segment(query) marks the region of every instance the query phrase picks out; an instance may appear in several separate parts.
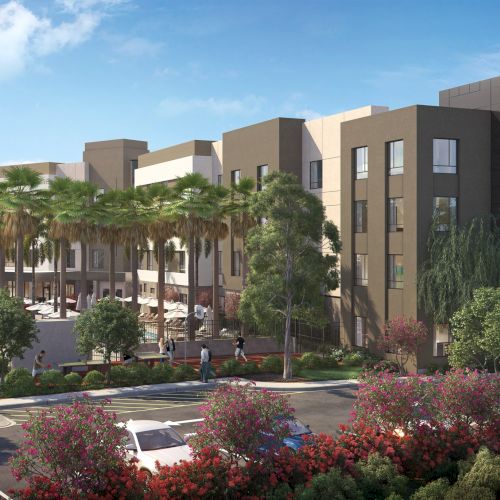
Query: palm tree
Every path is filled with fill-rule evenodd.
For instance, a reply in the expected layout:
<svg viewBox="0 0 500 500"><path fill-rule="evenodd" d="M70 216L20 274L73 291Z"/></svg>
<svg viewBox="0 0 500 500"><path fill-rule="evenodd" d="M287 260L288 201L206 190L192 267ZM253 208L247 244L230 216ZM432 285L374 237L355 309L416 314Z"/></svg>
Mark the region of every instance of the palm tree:
<svg viewBox="0 0 500 500"><path fill-rule="evenodd" d="M229 190L221 186L213 186L211 190L212 208L210 215L206 223L206 238L212 242L212 265L213 275L212 279L213 283L212 297L213 319L213 332L219 333L219 272L219 240L225 239L229 233L229 229L225 219L228 212L227 200L229 195Z"/></svg>
<svg viewBox="0 0 500 500"><path fill-rule="evenodd" d="M188 243L188 314L194 312L195 298L195 238L203 236L205 232L205 222L210 208L209 191L211 186L208 180L202 175L198 173L191 173L177 179L175 187L173 189L176 196L169 209L177 221L177 225L178 235L184 238ZM189 336L190 340L194 340L194 332L193 323L189 322Z"/></svg>
<svg viewBox="0 0 500 500"><path fill-rule="evenodd" d="M5 173L5 179L0 185L0 210L2 214L4 232L7 238L16 242L16 296L24 298L24 240L26 236L30 236L36 233L40 215L46 207L46 193L39 189L41 182L41 174L26 166L10 167Z"/></svg>
<svg viewBox="0 0 500 500"><path fill-rule="evenodd" d="M157 296L158 303L157 334L158 341L164 337L165 318L164 313L165 283L165 242L175 236L176 225L169 208L172 201L173 195L172 191L167 186L159 184L153 184L147 190L149 205L149 212L151 215L151 219L148 225L148 231L150 239L154 242L158 249L158 273Z"/></svg>
<svg viewBox="0 0 500 500"><path fill-rule="evenodd" d="M32 281L31 294L31 298L33 305L36 301L36 268L44 263L46 260L51 261L53 257L53 249L51 240L48 239L47 228L43 222L38 225L37 233L32 235L30 238L26 238L24 244L24 262L26 266L31 266ZM56 308L56 303L53 304ZM56 292L54 288L54 293Z"/></svg>
<svg viewBox="0 0 500 500"><path fill-rule="evenodd" d="M87 309L87 244L95 239L96 233L96 213L94 204L97 194L97 186L85 181L69 181L66 186L55 186L60 189L59 194L66 192L67 196L66 201L61 202L51 222L51 234L57 239L73 242L80 242L81 250L80 288L81 310ZM63 307L65 307L65 282L63 287L63 265L61 265L61 317L63 317ZM65 262L66 249L61 247L61 264ZM65 278L65 266L64 268L64 280Z"/></svg>

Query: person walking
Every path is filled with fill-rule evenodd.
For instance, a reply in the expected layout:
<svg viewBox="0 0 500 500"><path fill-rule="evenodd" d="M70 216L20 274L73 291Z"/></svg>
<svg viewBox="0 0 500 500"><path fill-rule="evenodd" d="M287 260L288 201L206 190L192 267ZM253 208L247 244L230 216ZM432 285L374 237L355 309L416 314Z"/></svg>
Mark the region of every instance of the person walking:
<svg viewBox="0 0 500 500"><path fill-rule="evenodd" d="M247 359L245 355L244 350L245 339L240 335L235 341L234 345L236 346L235 353L235 359L238 360L239 356L242 356L245 362L247 362Z"/></svg>
<svg viewBox="0 0 500 500"><path fill-rule="evenodd" d="M175 351L176 349L175 342L172 337L168 337L167 342L166 350L169 357L170 364L174 364Z"/></svg>
<svg viewBox="0 0 500 500"><path fill-rule="evenodd" d="M44 357L46 353L43 349L35 356L34 360L32 372L32 377L34 378L39 375L44 371L46 367L44 363L43 364Z"/></svg>
<svg viewBox="0 0 500 500"><path fill-rule="evenodd" d="M210 367L210 353L208 349L206 344L203 344L202 346L200 358L200 363L201 367L200 369L201 377L201 381L204 383L208 383L208 378Z"/></svg>
<svg viewBox="0 0 500 500"><path fill-rule="evenodd" d="M159 352L161 359L162 364L164 361L164 359L168 350L168 347L166 347L165 342L163 336L158 343L159 348Z"/></svg>

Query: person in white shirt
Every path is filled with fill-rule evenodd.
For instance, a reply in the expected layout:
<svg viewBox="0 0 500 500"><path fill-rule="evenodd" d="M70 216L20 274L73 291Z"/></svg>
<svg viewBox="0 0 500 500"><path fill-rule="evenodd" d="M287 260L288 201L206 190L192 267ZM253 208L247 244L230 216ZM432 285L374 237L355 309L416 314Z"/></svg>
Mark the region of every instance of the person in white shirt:
<svg viewBox="0 0 500 500"><path fill-rule="evenodd" d="M205 383L208 383L208 378L210 367L210 355L209 350L206 344L203 344L202 346L200 358L200 362L201 366L200 370L201 376L201 381Z"/></svg>
<svg viewBox="0 0 500 500"><path fill-rule="evenodd" d="M159 349L159 353L161 356L161 361L163 364L164 360L164 356L166 355L166 351L167 349L164 340L163 336L158 343Z"/></svg>

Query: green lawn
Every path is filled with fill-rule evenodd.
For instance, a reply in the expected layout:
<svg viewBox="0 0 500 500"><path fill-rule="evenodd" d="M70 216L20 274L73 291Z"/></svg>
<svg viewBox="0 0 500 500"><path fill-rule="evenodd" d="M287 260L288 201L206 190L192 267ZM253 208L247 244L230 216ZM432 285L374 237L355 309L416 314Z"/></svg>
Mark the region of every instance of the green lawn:
<svg viewBox="0 0 500 500"><path fill-rule="evenodd" d="M339 366L334 368L308 369L301 370L300 375L301 378L305 378L312 381L329 380L335 380L356 379L358 375L362 369L361 367L353 367L349 366L347 367Z"/></svg>

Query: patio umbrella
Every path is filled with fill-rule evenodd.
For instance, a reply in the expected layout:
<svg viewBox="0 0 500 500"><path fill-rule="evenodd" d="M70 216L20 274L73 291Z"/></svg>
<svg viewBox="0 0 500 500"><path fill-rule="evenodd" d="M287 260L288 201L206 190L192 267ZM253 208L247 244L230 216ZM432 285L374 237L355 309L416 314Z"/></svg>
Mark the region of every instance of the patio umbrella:
<svg viewBox="0 0 500 500"><path fill-rule="evenodd" d="M80 313L71 310L67 310L66 314L68 318L71 317L76 317L80 315ZM60 313L58 312L52 312L47 315L49 318L58 319L60 318Z"/></svg>
<svg viewBox="0 0 500 500"><path fill-rule="evenodd" d="M143 297L139 295L137 297L137 302L140 306L141 305L149 304L150 300L149 298ZM124 299L123 300L128 303L131 303L133 298L132 296L128 297L127 297Z"/></svg>
<svg viewBox="0 0 500 500"><path fill-rule="evenodd" d="M186 318L188 312L181 309L176 309L174 310L168 311L165 315L165 319L179 319Z"/></svg>
<svg viewBox="0 0 500 500"><path fill-rule="evenodd" d="M152 298L148 301L148 305L151 307L158 307L158 300L156 298Z"/></svg>
<svg viewBox="0 0 500 500"><path fill-rule="evenodd" d="M181 310L187 312L188 308L189 307L185 304L180 302L172 302L168 303L165 303L165 307L166 311Z"/></svg>
<svg viewBox="0 0 500 500"><path fill-rule="evenodd" d="M38 303L27 307L26 308L27 311L37 311L44 307L46 305L43 303Z"/></svg>
<svg viewBox="0 0 500 500"><path fill-rule="evenodd" d="M66 299L66 303L69 304L73 304L77 302L73 299L68 297ZM48 304L52 304L54 303L54 299L51 299L45 302ZM61 299L59 296L58 301L59 304L61 300Z"/></svg>
<svg viewBox="0 0 500 500"><path fill-rule="evenodd" d="M95 293L93 293L91 297L90 305L91 307L96 305L97 301Z"/></svg>
<svg viewBox="0 0 500 500"><path fill-rule="evenodd" d="M206 308L206 319L208 322L212 322L213 320L213 311L210 305Z"/></svg>
<svg viewBox="0 0 500 500"><path fill-rule="evenodd" d="M88 309L91 305L91 294L88 294L87 297L87 307Z"/></svg>
<svg viewBox="0 0 500 500"><path fill-rule="evenodd" d="M78 311L82 310L81 309L81 293L79 293L77 299L77 301L75 309Z"/></svg>

